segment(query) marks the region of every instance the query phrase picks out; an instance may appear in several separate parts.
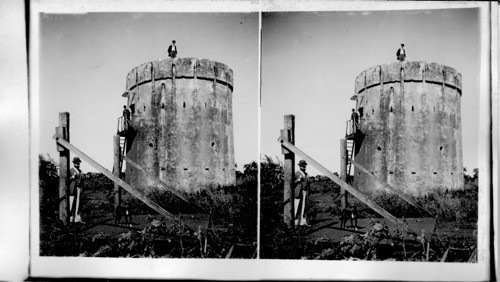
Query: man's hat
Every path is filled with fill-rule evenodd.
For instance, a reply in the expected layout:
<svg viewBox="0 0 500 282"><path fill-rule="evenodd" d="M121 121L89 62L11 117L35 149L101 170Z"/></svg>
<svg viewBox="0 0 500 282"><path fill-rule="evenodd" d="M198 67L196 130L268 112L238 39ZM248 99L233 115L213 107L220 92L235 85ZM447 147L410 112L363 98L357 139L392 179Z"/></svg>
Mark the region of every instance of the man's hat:
<svg viewBox="0 0 500 282"><path fill-rule="evenodd" d="M303 167L307 166L307 164L305 160L300 160L298 164L299 167Z"/></svg>
<svg viewBox="0 0 500 282"><path fill-rule="evenodd" d="M174 40L171 42L176 43L176 41Z"/></svg>
<svg viewBox="0 0 500 282"><path fill-rule="evenodd" d="M77 164L81 163L81 159L78 157L74 157L72 162L75 163L79 163Z"/></svg>
<svg viewBox="0 0 500 282"><path fill-rule="evenodd" d="M401 46L404 46L404 44L401 44Z"/></svg>

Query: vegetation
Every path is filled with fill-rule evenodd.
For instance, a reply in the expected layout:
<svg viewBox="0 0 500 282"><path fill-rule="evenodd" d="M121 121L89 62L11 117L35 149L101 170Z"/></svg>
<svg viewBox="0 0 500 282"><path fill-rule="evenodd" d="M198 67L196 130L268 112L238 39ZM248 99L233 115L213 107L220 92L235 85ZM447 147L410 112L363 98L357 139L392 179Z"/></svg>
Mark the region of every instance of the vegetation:
<svg viewBox="0 0 500 282"><path fill-rule="evenodd" d="M397 230L391 233L386 226L373 220L370 228L365 234L354 234L343 238L338 242L326 237L312 238L308 229L300 228L289 230L283 222L282 214L283 210L283 169L281 163L265 155L261 163L261 241L260 258L291 259L325 259L340 260L344 259L424 261L438 261L442 259L445 252L449 251L446 261L467 261L469 256L476 244L476 239L459 232L451 232L411 234L406 230ZM465 189L453 191L443 190L437 190L424 197L414 197L415 201L425 209L436 215L438 224L442 226L451 224L454 231L459 223L461 228L475 229L478 216L478 170L474 169L472 176L465 175ZM324 194L320 201L308 202L308 216L313 218L319 213L328 213L334 217L340 215L340 187L326 176L315 176L310 178L311 183L310 195L319 194ZM395 195L385 194L380 194L372 199L394 216L409 218L426 216ZM349 201L358 207L358 217L363 218L379 218L379 215L355 198L350 196Z"/></svg>
<svg viewBox="0 0 500 282"><path fill-rule="evenodd" d="M123 200L133 215L149 214L145 228L139 231L130 231L114 236L104 232L93 234L88 232L89 226L80 224L64 225L58 218L58 177L57 166L50 157L46 158L40 155L40 244L40 256L88 256L111 257L165 257L188 258L248 258L255 256L257 221L257 189L256 164L244 165L245 170L237 174L237 185L225 187L213 187L194 194L184 195L193 204L189 205L167 192L153 192L148 196L174 214L191 213L201 213L199 207L210 214L210 224L208 229L193 228L179 223L166 220L144 204L124 191ZM82 182L84 194L81 205L81 211L85 218L93 218L104 217L110 220L114 217L113 192L113 182L100 173L84 173Z"/></svg>

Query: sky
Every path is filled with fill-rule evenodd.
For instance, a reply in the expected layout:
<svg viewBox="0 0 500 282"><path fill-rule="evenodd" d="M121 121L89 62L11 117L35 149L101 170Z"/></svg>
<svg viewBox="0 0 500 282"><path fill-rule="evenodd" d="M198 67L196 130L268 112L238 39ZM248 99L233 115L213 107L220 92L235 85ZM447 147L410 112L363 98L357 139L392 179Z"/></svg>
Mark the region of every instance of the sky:
<svg viewBox="0 0 500 282"><path fill-rule="evenodd" d="M434 62L456 68L462 75L462 95L461 102L463 150L463 164L470 172L479 165L478 155L480 39L479 11L471 9L388 11L262 13L262 30L261 145L261 154L284 160L277 140L283 127L283 115L295 114L295 145L332 172L340 172L340 139L345 137L345 122L350 119L351 109L355 107L355 101L349 100L354 93L354 82L358 74L371 67L396 61L395 51L404 43L407 54L406 60ZM313 176L320 173L309 165L308 170Z"/></svg>
<svg viewBox="0 0 500 282"><path fill-rule="evenodd" d="M55 143L52 138L58 125L58 113L66 111L70 113L70 142L90 157L108 169L112 170L113 158L113 137L116 133L117 120L122 114L122 108L127 100L121 96L125 89L126 75L135 67L147 62L167 58L167 50L172 40L176 40L178 51L178 57L192 57L208 59L226 64L233 70L234 77L233 102L233 118L235 153L235 160L240 170L244 164L258 160L258 87L259 17L258 13L88 13L84 14L41 14L39 26L39 93L39 154L48 155L58 162L58 156ZM83 171L96 171L84 162L82 166Z"/></svg>

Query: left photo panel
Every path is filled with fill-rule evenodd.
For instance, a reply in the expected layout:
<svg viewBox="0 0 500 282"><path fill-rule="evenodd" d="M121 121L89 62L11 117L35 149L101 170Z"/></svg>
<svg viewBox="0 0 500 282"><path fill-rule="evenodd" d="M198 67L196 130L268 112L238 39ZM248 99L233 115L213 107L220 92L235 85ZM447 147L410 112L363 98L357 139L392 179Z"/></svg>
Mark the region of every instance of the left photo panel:
<svg viewBox="0 0 500 282"><path fill-rule="evenodd" d="M97 12L80 14L63 13L39 13L32 17L38 27L30 41L30 73L30 98L32 162L37 162L38 175L33 171L31 193L38 205L32 207L32 256L49 257L176 258L257 258L257 202L259 27L259 13L124 13Z"/></svg>

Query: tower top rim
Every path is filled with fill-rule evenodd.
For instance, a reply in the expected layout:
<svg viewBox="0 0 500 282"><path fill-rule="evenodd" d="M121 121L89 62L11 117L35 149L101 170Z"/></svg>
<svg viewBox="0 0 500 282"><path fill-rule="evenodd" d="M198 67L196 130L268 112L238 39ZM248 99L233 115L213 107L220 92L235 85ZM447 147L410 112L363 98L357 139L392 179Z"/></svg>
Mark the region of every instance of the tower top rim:
<svg viewBox="0 0 500 282"><path fill-rule="evenodd" d="M154 80L158 80L177 77L188 78L199 78L203 79L214 80L219 83L226 84L232 89L233 87L233 70L225 64L212 60L201 58L193 58L168 58L144 63L134 68L128 73L126 83L126 90L130 90L141 84Z"/></svg>
<svg viewBox="0 0 500 282"><path fill-rule="evenodd" d="M454 68L444 65L432 62L418 61L408 61L402 62L398 61L392 63L377 65L369 68L360 73L356 78L355 83L355 94L358 94L371 87L377 85L388 83L412 81L417 82L428 82L442 84L458 90L461 95L462 89L462 75Z"/></svg>

